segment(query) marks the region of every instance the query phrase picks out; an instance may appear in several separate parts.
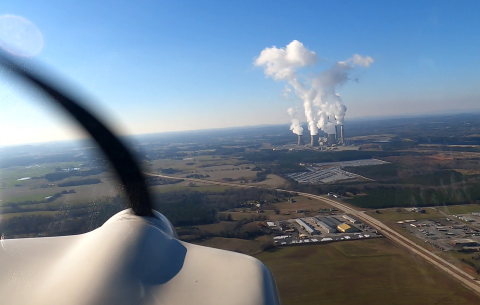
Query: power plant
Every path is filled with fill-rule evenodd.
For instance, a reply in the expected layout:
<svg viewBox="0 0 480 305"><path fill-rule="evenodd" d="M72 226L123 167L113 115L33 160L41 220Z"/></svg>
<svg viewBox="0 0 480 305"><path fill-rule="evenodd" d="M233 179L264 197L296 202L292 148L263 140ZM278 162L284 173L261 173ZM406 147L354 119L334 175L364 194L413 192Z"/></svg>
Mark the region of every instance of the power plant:
<svg viewBox="0 0 480 305"><path fill-rule="evenodd" d="M310 136L310 142L308 146L313 147L323 146L321 147L338 145L345 146L344 133L344 125L337 125L329 131L332 133L324 134L326 135L320 138L318 134ZM303 146L305 145L303 137L303 134L298 134L297 146Z"/></svg>

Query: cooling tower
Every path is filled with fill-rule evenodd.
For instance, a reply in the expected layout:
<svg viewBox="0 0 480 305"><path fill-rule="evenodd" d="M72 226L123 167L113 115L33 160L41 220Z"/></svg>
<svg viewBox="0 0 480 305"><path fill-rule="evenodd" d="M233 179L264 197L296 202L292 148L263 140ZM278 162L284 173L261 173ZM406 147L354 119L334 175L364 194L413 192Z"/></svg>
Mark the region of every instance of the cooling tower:
<svg viewBox="0 0 480 305"><path fill-rule="evenodd" d="M328 145L330 145L337 144L336 137L336 135L334 134L328 134L327 141Z"/></svg>
<svg viewBox="0 0 480 305"><path fill-rule="evenodd" d="M344 129L343 125L340 125L340 132L341 144L343 145L345 144L344 139Z"/></svg>
<svg viewBox="0 0 480 305"><path fill-rule="evenodd" d="M313 147L317 147L319 145L318 140L318 135L311 135L311 146Z"/></svg>
<svg viewBox="0 0 480 305"><path fill-rule="evenodd" d="M298 135L298 141L297 145L300 146L304 144L303 141L303 136L302 135Z"/></svg>

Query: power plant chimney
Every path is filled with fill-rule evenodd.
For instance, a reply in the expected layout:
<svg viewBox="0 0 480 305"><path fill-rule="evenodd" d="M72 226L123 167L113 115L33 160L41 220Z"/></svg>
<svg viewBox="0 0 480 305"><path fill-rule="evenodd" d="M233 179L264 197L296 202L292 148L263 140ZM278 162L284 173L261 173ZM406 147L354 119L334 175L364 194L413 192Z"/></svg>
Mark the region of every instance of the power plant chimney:
<svg viewBox="0 0 480 305"><path fill-rule="evenodd" d="M312 147L316 147L319 146L318 140L318 136L316 135L311 135L311 145Z"/></svg>
<svg viewBox="0 0 480 305"><path fill-rule="evenodd" d="M340 130L341 144L343 145L345 144L344 139L344 129L343 125L340 125Z"/></svg>
<svg viewBox="0 0 480 305"><path fill-rule="evenodd" d="M299 146L304 145L303 140L303 136L302 135L298 135L298 144L297 145Z"/></svg>

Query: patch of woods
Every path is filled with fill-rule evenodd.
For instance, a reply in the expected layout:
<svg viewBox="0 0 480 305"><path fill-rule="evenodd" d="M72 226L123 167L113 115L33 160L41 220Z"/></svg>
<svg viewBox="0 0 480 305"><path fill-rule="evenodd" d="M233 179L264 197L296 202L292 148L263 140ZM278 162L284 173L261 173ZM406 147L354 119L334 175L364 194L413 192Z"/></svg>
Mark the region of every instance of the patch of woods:
<svg viewBox="0 0 480 305"><path fill-rule="evenodd" d="M147 178L146 176L146 182L147 186L166 185L171 184L175 184L185 181L182 179L170 179L159 177L152 176L148 176Z"/></svg>
<svg viewBox="0 0 480 305"><path fill-rule="evenodd" d="M218 231L212 230L203 230L197 227L191 226L184 226L177 229L177 233L180 239L187 241L195 241L213 237L235 238L244 239L254 239L260 236L271 233L271 229L258 226L257 221L265 220L266 216L258 215L259 216L244 219L232 222L230 225L224 225L222 229Z"/></svg>
<svg viewBox="0 0 480 305"><path fill-rule="evenodd" d="M50 182L59 181L68 178L77 176L84 177L93 175L97 175L103 173L106 169L102 167L97 167L99 168L95 168L87 170L78 170L62 171L58 171L53 173L45 174L44 178L48 180Z"/></svg>
<svg viewBox="0 0 480 305"><path fill-rule="evenodd" d="M255 188L241 189L243 188L233 188L220 192L209 191L205 192L200 192L189 189L178 191L162 193L156 194L154 207L168 218L174 226L190 226L204 224L210 224L218 222L217 213L241 207L243 203L254 200L268 204L280 201L285 201L290 195L285 192L279 192L275 190L271 190Z"/></svg>
<svg viewBox="0 0 480 305"><path fill-rule="evenodd" d="M84 205L76 205L72 207L65 203L60 206L53 206L49 209L42 208L42 213L35 214L31 213L4 219L0 222L0 231L7 238L41 237L52 236L60 236L86 233L99 227L105 223L111 216L123 210L127 207L126 202L120 195L115 197L105 197L93 202L89 202ZM44 213L49 210L52 213Z"/></svg>
<svg viewBox="0 0 480 305"><path fill-rule="evenodd" d="M174 174L178 172L180 172L182 171L171 168L163 169L164 168L159 168L158 167L157 172L164 174Z"/></svg>
<svg viewBox="0 0 480 305"><path fill-rule="evenodd" d="M410 207L421 207L445 205L465 204L472 203L480 203L480 184L470 184L463 187L406 187L384 186L380 185L374 188L365 187L366 196L357 196L347 201L356 206L364 208Z"/></svg>
<svg viewBox="0 0 480 305"><path fill-rule="evenodd" d="M112 216L127 207L127 203L124 197L119 195L112 197L104 197L94 201L71 206L65 203L60 206L56 205L37 207L38 204L52 201L61 197L63 192L54 195L50 199L43 201L29 201L12 204L3 203L1 214L28 212L40 212L36 214L30 213L9 218L5 217L0 223L0 232L4 234L6 238L33 237L40 236L54 236L76 234L80 234L90 231L99 227ZM255 200L267 204L287 200L290 194L273 190L257 189L236 189L232 188L221 192L200 192L188 190L155 194L154 208L163 214L177 227L187 228L198 225L218 223L224 219L228 222L229 218L225 218L217 213L231 209L241 207L244 202ZM238 222L230 221L234 226L221 232L215 233L202 232L196 228L192 234L196 239L214 236L246 238L253 238L264 232L251 222L255 220L264 220L266 216L259 214L255 218ZM63 191L69 193L75 190Z"/></svg>
<svg viewBox="0 0 480 305"><path fill-rule="evenodd" d="M97 178L84 178L86 179L81 179L68 181L66 182L56 184L60 187L81 186L79 185L89 185L101 183L101 180Z"/></svg>
<svg viewBox="0 0 480 305"><path fill-rule="evenodd" d="M201 179L202 179L210 177L207 173L207 175L199 174L193 173L195 174L190 174L186 175L186 178Z"/></svg>
<svg viewBox="0 0 480 305"><path fill-rule="evenodd" d="M403 169L399 165L383 164L385 165L358 167L354 168L356 173L363 174L368 177L377 177L379 181L365 182L356 182L316 185L301 184L290 178L286 178L289 184L287 188L294 191L303 192L321 195L330 192L341 195L346 202L362 208L373 208L371 209L394 207L419 207L475 203L480 202L480 185L475 175L465 176L454 170L437 170L428 174L411 176L403 178L387 176ZM345 170L354 172L351 167Z"/></svg>

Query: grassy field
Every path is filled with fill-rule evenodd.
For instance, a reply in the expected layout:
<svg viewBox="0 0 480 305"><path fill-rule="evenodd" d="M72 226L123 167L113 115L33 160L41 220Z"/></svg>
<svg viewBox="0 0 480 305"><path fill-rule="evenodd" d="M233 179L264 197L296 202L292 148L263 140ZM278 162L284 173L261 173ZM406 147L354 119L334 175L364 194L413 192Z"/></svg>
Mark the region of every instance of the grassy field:
<svg viewBox="0 0 480 305"><path fill-rule="evenodd" d="M23 166L17 166L1 169L0 170L0 186L7 188L12 187L16 184L22 184L30 180L20 181L16 179L27 177L39 177L49 173L55 172L55 167L68 168L80 167L81 162L59 162L57 163L51 163L43 164L40 166L35 166L37 165L27 167Z"/></svg>
<svg viewBox="0 0 480 305"><path fill-rule="evenodd" d="M283 305L294 304L342 304L478 304L480 300L476 296L461 285L422 260L401 249L386 239L374 239L368 240L284 248L277 248L270 252L263 252L255 256L269 267L274 275Z"/></svg>
<svg viewBox="0 0 480 305"><path fill-rule="evenodd" d="M461 214L465 214L473 212L480 212L480 205L476 204L468 204L466 205L462 205L446 206L436 207L440 210L445 213L449 215Z"/></svg>
<svg viewBox="0 0 480 305"><path fill-rule="evenodd" d="M383 222L394 222L404 220L422 220L427 219L442 218L443 216L439 213L432 209L428 208L424 210L427 212L425 213L410 212L402 209L402 212L397 212L396 209L384 209L380 210L380 215L374 211L370 211L365 213Z"/></svg>

